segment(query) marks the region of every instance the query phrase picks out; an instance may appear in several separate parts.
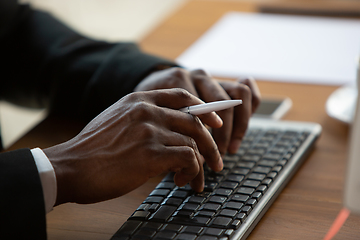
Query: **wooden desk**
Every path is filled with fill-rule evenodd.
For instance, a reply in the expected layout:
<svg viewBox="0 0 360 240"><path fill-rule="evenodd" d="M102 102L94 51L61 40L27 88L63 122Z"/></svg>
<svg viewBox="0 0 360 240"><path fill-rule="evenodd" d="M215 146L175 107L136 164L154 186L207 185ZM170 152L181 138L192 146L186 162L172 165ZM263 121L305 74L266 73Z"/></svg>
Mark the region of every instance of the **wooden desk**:
<svg viewBox="0 0 360 240"><path fill-rule="evenodd" d="M259 86L263 94L273 94L289 96L293 101L293 107L285 119L290 120L310 121L320 123L323 128L323 133L317 144L315 149L250 235L248 239L322 239L342 206L342 200L348 136L348 127L341 123L328 117L325 111L325 105L326 99L337 87L266 82L259 80ZM55 208L52 212L47 215L48 235L50 240L58 239L77 240L102 240L109 239L126 220L159 182L161 176L150 181L143 186L129 194L120 198L101 203L89 205L66 204ZM149 52L174 59L188 47L227 11L256 11L256 4L239 1L194 1L189 2L181 9L163 23L141 42L143 49ZM75 135L81 128L81 124L71 123L57 119L47 119L14 145L12 149L23 147L46 147L66 140ZM360 217L351 215L335 239L358 239L360 235Z"/></svg>

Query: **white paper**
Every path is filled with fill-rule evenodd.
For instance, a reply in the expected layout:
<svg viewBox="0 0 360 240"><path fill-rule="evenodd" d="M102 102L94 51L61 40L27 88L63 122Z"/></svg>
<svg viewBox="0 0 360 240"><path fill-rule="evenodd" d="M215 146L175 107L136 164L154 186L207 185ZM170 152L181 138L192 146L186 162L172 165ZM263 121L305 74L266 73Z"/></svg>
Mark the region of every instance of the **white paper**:
<svg viewBox="0 0 360 240"><path fill-rule="evenodd" d="M252 76L258 79L265 80L296 82L319 84L341 85L355 82L356 76L356 61L360 52L360 20L354 20L334 18L316 17L288 16L272 14L265 14L230 12L221 19L177 59L180 64L190 69L200 68L204 69L214 76L235 78Z"/></svg>

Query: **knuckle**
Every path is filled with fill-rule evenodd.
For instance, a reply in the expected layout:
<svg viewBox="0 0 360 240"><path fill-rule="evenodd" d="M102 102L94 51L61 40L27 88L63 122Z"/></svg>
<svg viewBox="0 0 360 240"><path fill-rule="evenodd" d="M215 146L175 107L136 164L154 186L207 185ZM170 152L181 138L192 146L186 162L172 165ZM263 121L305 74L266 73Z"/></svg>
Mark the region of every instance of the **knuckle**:
<svg viewBox="0 0 360 240"><path fill-rule="evenodd" d="M148 123L142 122L141 122L138 127L138 130L140 139L142 139L146 141L148 139L152 139L156 136L156 132L157 132L155 127ZM149 151L154 151L155 149L150 148Z"/></svg>
<svg viewBox="0 0 360 240"><path fill-rule="evenodd" d="M186 170L187 175L196 175L199 171L199 164L197 163L195 150L191 147L184 147L182 152L183 162L185 162L186 166L185 165L183 169L187 169Z"/></svg>
<svg viewBox="0 0 360 240"><path fill-rule="evenodd" d="M182 88L176 88L172 90L175 92L176 97L177 97L183 101L188 101L192 99L193 98L191 94L186 90Z"/></svg>
<svg viewBox="0 0 360 240"><path fill-rule="evenodd" d="M191 161L196 158L195 150L193 146L189 147L191 146L186 146L183 148L182 155L186 161Z"/></svg>
<svg viewBox="0 0 360 240"><path fill-rule="evenodd" d="M176 68L172 68L170 72L170 75L172 78L183 79L187 77L187 72L186 70L181 68L175 67Z"/></svg>
<svg viewBox="0 0 360 240"><path fill-rule="evenodd" d="M149 104L143 101L138 101L140 102L135 103L133 107L129 110L129 114L130 114L132 120L137 121L145 121L149 119L151 117L152 113Z"/></svg>
<svg viewBox="0 0 360 240"><path fill-rule="evenodd" d="M234 87L231 95L236 98L249 98L251 95L251 90L247 85L240 83L238 84Z"/></svg>
<svg viewBox="0 0 360 240"><path fill-rule="evenodd" d="M200 75L208 77L209 75L205 70L201 69L196 69L191 72L195 75Z"/></svg>
<svg viewBox="0 0 360 240"><path fill-rule="evenodd" d="M134 102L138 101L140 98L141 93L137 92L133 92L129 94L124 97L127 101Z"/></svg>
<svg viewBox="0 0 360 240"><path fill-rule="evenodd" d="M248 96L246 95L251 95L251 90L247 85L243 84L239 84L238 86L238 90L241 95L243 95Z"/></svg>

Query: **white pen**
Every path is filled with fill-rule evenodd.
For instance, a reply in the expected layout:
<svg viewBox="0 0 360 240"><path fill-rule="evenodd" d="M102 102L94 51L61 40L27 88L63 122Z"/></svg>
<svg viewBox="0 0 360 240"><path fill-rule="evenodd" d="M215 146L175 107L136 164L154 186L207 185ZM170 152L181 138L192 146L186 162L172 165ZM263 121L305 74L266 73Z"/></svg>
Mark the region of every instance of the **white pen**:
<svg viewBox="0 0 360 240"><path fill-rule="evenodd" d="M232 107L242 104L242 100L225 100L223 101L218 101L207 103L196 105L185 107L178 110L182 111L182 112L194 115L199 115L209 113L214 111L218 111L226 109Z"/></svg>

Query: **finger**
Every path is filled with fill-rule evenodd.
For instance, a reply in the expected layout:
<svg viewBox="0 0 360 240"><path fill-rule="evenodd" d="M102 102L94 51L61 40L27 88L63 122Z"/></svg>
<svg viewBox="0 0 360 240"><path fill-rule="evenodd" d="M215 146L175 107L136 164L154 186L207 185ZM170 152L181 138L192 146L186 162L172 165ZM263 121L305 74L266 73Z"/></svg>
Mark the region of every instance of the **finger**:
<svg viewBox="0 0 360 240"><path fill-rule="evenodd" d="M231 98L227 93L216 80L212 79L205 71L201 70L194 70L191 74L196 89L201 99L207 102L210 102L224 100L230 100ZM233 122L233 108L219 111L217 113L223 121L222 127L217 129L213 129L213 136L221 154L225 154L231 139Z"/></svg>
<svg viewBox="0 0 360 240"><path fill-rule="evenodd" d="M211 168L215 171L219 171L223 168L220 154L216 144L213 139L209 131L205 127L199 118L195 116L189 114L185 114L181 112L173 111L173 114L167 114L167 120L168 128L173 131L192 138L194 139L201 155L202 155L209 166ZM168 109L164 109L164 111L171 111Z"/></svg>
<svg viewBox="0 0 360 240"><path fill-rule="evenodd" d="M176 88L172 89L162 90L150 91L143 94L147 94L147 99L154 104L163 107L170 108L176 110L189 106L201 104L205 102L183 89ZM200 118L204 124L214 128L218 128L222 126L223 122L221 118L214 112L209 113L201 115Z"/></svg>
<svg viewBox="0 0 360 240"><path fill-rule="evenodd" d="M234 121L232 132L231 140L228 149L228 153L236 153L237 149L239 148L248 126L248 123L252 113L252 93L250 89L247 85L242 84L238 84L232 87L231 91L228 91L229 95L234 99L242 99L243 101L242 105L236 106L234 109L234 117L233 121Z"/></svg>
<svg viewBox="0 0 360 240"><path fill-rule="evenodd" d="M167 163L173 164L175 163L173 155L179 154L186 158L186 155L182 155L178 152L183 150L178 147L188 147L192 148L195 154L198 165L199 170L196 176L192 178L194 173L192 171L197 169L192 167L192 163L191 159L185 159L185 162L182 158L178 161L180 162L176 164L178 166L171 166L167 168L177 173L174 178L175 183L179 186L182 186L186 184L190 181L190 185L194 190L198 192L202 192L204 187L204 178L203 165L205 161L200 153L196 144L195 140L190 137L174 132L167 131L162 134L163 136L163 141L164 145L168 147L167 152L172 150L176 152L169 153L169 158L170 162ZM184 165L179 171L179 163ZM189 166L185 165L190 160L191 161ZM188 168L192 168L190 172Z"/></svg>
<svg viewBox="0 0 360 240"><path fill-rule="evenodd" d="M174 179L175 184L180 187L185 185L191 181L196 178L199 173L200 169L199 161L196 153L194 148L186 146L174 146L170 147L166 147L162 154L167 160L161 163L167 165L168 171L175 172ZM200 183L200 185L202 184L204 183Z"/></svg>
<svg viewBox="0 0 360 240"><path fill-rule="evenodd" d="M254 113L259 105L261 101L261 94L259 89L254 78L250 77L249 78L241 80L240 78L238 81L239 82L246 85L250 88L252 96L251 102L252 104L252 113Z"/></svg>
<svg viewBox="0 0 360 240"><path fill-rule="evenodd" d="M205 160L202 160L199 165L200 169L198 174L190 183L190 185L194 191L198 192L202 192L204 189L204 173L203 164Z"/></svg>

